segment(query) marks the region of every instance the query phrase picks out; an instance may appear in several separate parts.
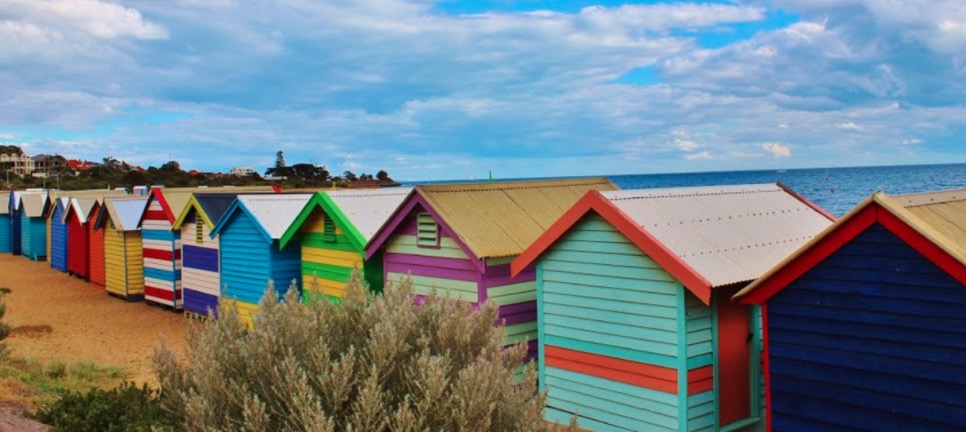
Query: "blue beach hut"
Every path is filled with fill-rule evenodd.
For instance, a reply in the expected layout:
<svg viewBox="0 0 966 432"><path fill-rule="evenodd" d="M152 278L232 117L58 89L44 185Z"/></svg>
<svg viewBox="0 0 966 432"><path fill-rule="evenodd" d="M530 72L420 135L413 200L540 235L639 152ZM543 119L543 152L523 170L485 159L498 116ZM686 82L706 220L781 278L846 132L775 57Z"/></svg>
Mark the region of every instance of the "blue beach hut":
<svg viewBox="0 0 966 432"><path fill-rule="evenodd" d="M70 198L66 196L62 196L51 199L51 207L47 217L49 244L48 258L51 268L63 272L67 272L68 268L68 241L67 237L68 233L68 228L65 222L64 216L70 204Z"/></svg>
<svg viewBox="0 0 966 432"><path fill-rule="evenodd" d="M311 198L312 194L273 194L269 195L239 195L210 233L211 238L219 237L222 298L236 305L243 320L250 325L252 316L257 309L257 305L265 293L269 282L273 282L278 295L284 295L292 282L301 290L301 253L299 244L291 243L284 248L279 248L279 240Z"/></svg>
<svg viewBox="0 0 966 432"><path fill-rule="evenodd" d="M771 424L768 430L789 431L889 430L962 431L966 421L966 238L966 189L898 196L877 193L735 296L737 302L763 306L766 382Z"/></svg>
<svg viewBox="0 0 966 432"><path fill-rule="evenodd" d="M47 259L47 227L45 215L48 209L48 194L43 193L22 193L19 198L18 211L20 215L20 238L22 255L36 261Z"/></svg>
<svg viewBox="0 0 966 432"><path fill-rule="evenodd" d="M11 253L11 228L10 205L12 191L0 191L0 253Z"/></svg>

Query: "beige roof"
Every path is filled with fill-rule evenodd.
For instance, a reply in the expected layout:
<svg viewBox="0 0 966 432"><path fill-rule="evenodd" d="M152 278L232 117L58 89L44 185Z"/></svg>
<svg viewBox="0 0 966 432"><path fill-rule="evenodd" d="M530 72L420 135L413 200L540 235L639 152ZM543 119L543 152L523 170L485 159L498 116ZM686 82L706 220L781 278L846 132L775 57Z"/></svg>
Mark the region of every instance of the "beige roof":
<svg viewBox="0 0 966 432"><path fill-rule="evenodd" d="M138 225L145 208L147 200L147 196L138 196L140 197L114 198L107 198L104 202L104 207L107 211L107 214L114 223L117 231L135 231L139 229Z"/></svg>
<svg viewBox="0 0 966 432"><path fill-rule="evenodd" d="M171 211L174 218L176 218L181 214L191 198L192 194L215 193L240 193L263 192L273 192L272 186L226 186L224 187L205 187L183 188L161 188L164 199Z"/></svg>
<svg viewBox="0 0 966 432"><path fill-rule="evenodd" d="M10 199L11 191L0 191L0 214L10 214L10 208L9 204ZM4 227L0 227L1 230Z"/></svg>
<svg viewBox="0 0 966 432"><path fill-rule="evenodd" d="M40 217L44 216L44 212L48 198L46 193L23 193L20 198L23 213L28 217Z"/></svg>
<svg viewBox="0 0 966 432"><path fill-rule="evenodd" d="M615 185L605 178L475 183L442 185L419 185L415 189L440 216L477 258L494 258L518 255L534 241L567 210L589 191L594 190L608 191L618 189Z"/></svg>
<svg viewBox="0 0 966 432"><path fill-rule="evenodd" d="M893 201L902 206L918 219L918 221L906 221L919 226L925 225L935 232L935 238L930 239L945 248L954 249L953 254L966 264L966 209L966 189L944 191L894 196L890 197Z"/></svg>
<svg viewBox="0 0 966 432"><path fill-rule="evenodd" d="M634 221L715 287L754 280L834 222L820 211L777 184L722 186L615 191L601 193Z"/></svg>
<svg viewBox="0 0 966 432"><path fill-rule="evenodd" d="M404 186L395 188L363 189L328 191L324 192L355 227L363 238L365 242L369 241L404 200L413 189Z"/></svg>
<svg viewBox="0 0 966 432"><path fill-rule="evenodd" d="M241 195L237 196L237 202L247 210L271 239L276 240L280 239L287 229L312 197L312 194L264 194L262 195Z"/></svg>

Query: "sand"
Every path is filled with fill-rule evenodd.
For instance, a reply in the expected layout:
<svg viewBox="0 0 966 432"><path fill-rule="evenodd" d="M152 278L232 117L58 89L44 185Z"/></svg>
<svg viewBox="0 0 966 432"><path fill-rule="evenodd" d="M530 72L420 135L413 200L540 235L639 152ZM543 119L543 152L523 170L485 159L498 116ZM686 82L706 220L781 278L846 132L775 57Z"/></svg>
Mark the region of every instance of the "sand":
<svg viewBox="0 0 966 432"><path fill-rule="evenodd" d="M13 329L6 342L16 356L31 357L43 362L87 362L106 367L119 367L128 373L128 378L138 382L156 383L152 369L152 354L163 338L165 344L179 353L183 352L189 320L181 313L150 306L143 302L129 302L108 296L102 288L50 268L48 262L34 262L20 256L0 253L0 288L8 288L12 291L4 297L7 307L3 320Z"/></svg>

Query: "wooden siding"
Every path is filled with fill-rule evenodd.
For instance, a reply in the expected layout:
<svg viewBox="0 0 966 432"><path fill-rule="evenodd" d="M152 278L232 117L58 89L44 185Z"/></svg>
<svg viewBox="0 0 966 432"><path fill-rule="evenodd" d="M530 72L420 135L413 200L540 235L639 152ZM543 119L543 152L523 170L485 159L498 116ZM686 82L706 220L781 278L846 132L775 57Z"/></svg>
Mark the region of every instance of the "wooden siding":
<svg viewBox="0 0 966 432"><path fill-rule="evenodd" d="M771 298L767 305L773 430L787 431L833 429L959 431L966 422L966 357L966 288L880 225L875 224Z"/></svg>
<svg viewBox="0 0 966 432"><path fill-rule="evenodd" d="M354 269L361 270L366 280L370 280L364 257L364 252L357 249L337 224L330 225L331 235L327 237L325 233L326 219L331 220L320 207L316 208L300 229L301 241L301 270L303 285L303 299L307 301L319 298L339 299L343 297L346 284L349 280ZM370 282L370 290L382 292L381 271L378 286Z"/></svg>
<svg viewBox="0 0 966 432"><path fill-rule="evenodd" d="M48 220L50 226L49 235L49 260L51 268L64 272L68 272L68 250L67 241L68 233L67 226L63 220L65 209L60 205L61 199L55 199L52 212Z"/></svg>
<svg viewBox="0 0 966 432"><path fill-rule="evenodd" d="M458 244L441 229L439 247L417 247L417 232L416 211L415 209L386 242L383 269L387 283L397 283L404 274L411 273L416 296L425 296L435 288L440 295L449 295L456 298L474 303L479 302L479 272Z"/></svg>
<svg viewBox="0 0 966 432"><path fill-rule="evenodd" d="M28 217L25 213L21 213L21 229L22 255L33 260L41 260L46 258L47 254L47 225L45 220L41 217L33 218Z"/></svg>
<svg viewBox="0 0 966 432"><path fill-rule="evenodd" d="M711 432L715 430L715 421L716 415L714 409L714 391L706 391L697 394L689 395L687 399L688 416L687 423L687 432Z"/></svg>
<svg viewBox="0 0 966 432"><path fill-rule="evenodd" d="M141 225L143 244L143 260L145 283L145 300L176 309L182 309L181 242L180 231L171 231L172 225L168 219L159 200L152 195Z"/></svg>
<svg viewBox="0 0 966 432"><path fill-rule="evenodd" d="M213 239L209 236L210 230L206 223L196 224L197 213L193 212L182 225L181 229L182 265L181 269L183 304L185 311L208 316L208 310L217 311L220 294L219 249L218 238ZM199 225L201 229L200 243L197 231Z"/></svg>
<svg viewBox="0 0 966 432"><path fill-rule="evenodd" d="M90 275L90 282L101 287L105 286L105 264L104 241L105 233L109 228L105 227L97 230L92 229L94 223L97 219L102 211L104 211L103 207L98 206L92 214L88 224L89 236L88 234L90 257L89 261Z"/></svg>
<svg viewBox="0 0 966 432"><path fill-rule="evenodd" d="M104 234L105 274L105 288L107 292L131 300L142 298L144 291L144 276L141 237L138 231L120 232L107 226L103 228Z"/></svg>
<svg viewBox="0 0 966 432"><path fill-rule="evenodd" d="M245 214L240 211L233 214L220 234L220 259L222 294L224 298L256 306L266 292L270 280L275 283L275 291L280 295L285 295L293 278L300 284L301 264L299 246L293 243L280 252L276 241L268 243L253 221ZM239 308L243 319L250 320L251 308Z"/></svg>
<svg viewBox="0 0 966 432"><path fill-rule="evenodd" d="M12 251L11 240L11 232L12 228L11 223L11 218L9 214L0 215L0 253L9 253Z"/></svg>
<svg viewBox="0 0 966 432"><path fill-rule="evenodd" d="M677 430L682 419L681 399L678 395L679 346L683 338L679 337L680 317L679 300L684 290L670 275L598 215L588 215L557 241L539 262L540 343L542 352L559 348L614 359L600 364L595 376L580 372L577 366L565 371L563 364L551 366L554 360L540 359L542 386L548 393L548 419L557 421L556 416L577 414L583 427L607 424L607 430ZM672 373L658 380L636 380L623 374L622 361ZM700 325L694 324L695 334L701 334ZM695 316L695 324L703 319ZM627 401L618 406L617 400Z"/></svg>
<svg viewBox="0 0 966 432"><path fill-rule="evenodd" d="M19 210L14 210L14 205L13 200L16 196L11 192L10 213L10 230L9 228L11 251L14 255L18 255L22 253L22 237L21 226L22 222Z"/></svg>
<svg viewBox="0 0 966 432"><path fill-rule="evenodd" d="M67 226L67 267L69 272L85 280L89 279L89 262L90 256L87 224L80 220L75 212L71 212L66 224Z"/></svg>

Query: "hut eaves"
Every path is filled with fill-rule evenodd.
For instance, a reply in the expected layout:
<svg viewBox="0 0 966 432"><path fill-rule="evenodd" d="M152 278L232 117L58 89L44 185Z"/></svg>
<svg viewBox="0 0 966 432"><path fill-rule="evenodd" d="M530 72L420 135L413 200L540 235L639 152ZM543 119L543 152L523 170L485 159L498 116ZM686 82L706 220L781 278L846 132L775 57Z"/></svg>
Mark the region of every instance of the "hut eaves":
<svg viewBox="0 0 966 432"><path fill-rule="evenodd" d="M138 225L145 209L145 205L147 201L147 197L132 197L130 198L109 198L105 200L104 207L107 211L103 213L97 224L98 227L102 226L106 216L109 215L114 222L116 228L120 231L135 231L139 229Z"/></svg>
<svg viewBox="0 0 966 432"><path fill-rule="evenodd" d="M209 235L214 239L224 228L235 212L241 211L246 213L255 221L258 228L263 234L267 242L279 240L312 196L311 194L265 194L261 195L239 195Z"/></svg>

